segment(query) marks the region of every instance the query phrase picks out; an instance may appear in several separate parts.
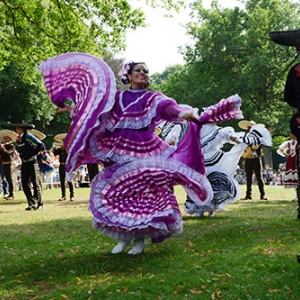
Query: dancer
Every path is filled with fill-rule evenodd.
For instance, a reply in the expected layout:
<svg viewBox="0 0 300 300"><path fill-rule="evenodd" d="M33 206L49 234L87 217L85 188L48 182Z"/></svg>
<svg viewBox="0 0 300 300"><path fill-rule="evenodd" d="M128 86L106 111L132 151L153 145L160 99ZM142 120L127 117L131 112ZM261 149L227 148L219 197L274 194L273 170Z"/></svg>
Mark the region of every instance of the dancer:
<svg viewBox="0 0 300 300"><path fill-rule="evenodd" d="M211 202L203 206L197 206L188 196L184 207L185 211L190 214L196 214L196 216L201 216L207 211L209 217L213 217L216 210L224 209L227 204L232 203L238 199L240 194L239 184L234 177L238 165L238 161L245 147L246 146L239 141L239 134L235 132L232 127L225 127L223 128L214 124L205 124L201 131L201 149L204 155L207 177L213 187L214 196ZM224 152L223 147L227 142L233 145L230 151Z"/></svg>
<svg viewBox="0 0 300 300"><path fill-rule="evenodd" d="M297 140L295 136L291 134L290 137L293 139L282 143L279 147L277 151L277 153L283 157L286 157L286 163L284 181L284 187L287 188L294 188L296 192L295 198L291 200L294 201L298 201L297 192L298 173L297 172L297 149L298 145Z"/></svg>
<svg viewBox="0 0 300 300"><path fill-rule="evenodd" d="M131 84L127 91L115 91L115 79L111 70L104 62L95 57L81 53L68 53L42 62L40 68L43 74L47 90L52 100L59 108L58 112L71 111L72 122L64 144L68 151L67 169L69 173L81 164L98 162L103 163L104 169L93 180L89 207L93 215L94 226L104 233L118 240L117 245L113 248L112 253L121 253L134 240L133 247L128 253L134 255L142 253L146 245L145 241L148 237L154 242L161 242L172 235L183 232L181 214L176 198L171 189L175 185L183 185L186 191L197 204L205 203L212 199L212 189L205 175L203 160L198 158L199 141L195 141L192 137L200 134L201 124L215 121L243 117L240 111L241 99L236 95L223 100L199 119L194 111L180 106L173 100L158 92L149 92L147 89L150 83L148 66L143 62L130 62L124 65L119 74L124 84ZM156 126L164 120L180 122L184 120L196 122L190 124L188 132L180 145L176 148L167 144L154 133ZM71 99L73 103L72 108L65 103L65 99Z"/></svg>
<svg viewBox="0 0 300 300"><path fill-rule="evenodd" d="M212 186L214 195L212 200L206 204L201 206L196 204L187 195L187 200L184 206L185 211L192 215L201 216L207 211L209 217L213 217L216 210L224 209L227 204L235 202L240 196L240 187L235 177L236 172L240 158L248 144L262 144L268 147L272 146L272 139L269 131L261 126L256 126L246 135L242 132L235 132L232 127L221 127L214 124L205 124L201 130L201 149L204 156L205 168L208 179ZM167 122L162 126L162 131L161 136L166 140L173 140L177 143L181 140L188 128L188 124L178 124ZM225 143L233 144L232 148L226 152L222 150Z"/></svg>

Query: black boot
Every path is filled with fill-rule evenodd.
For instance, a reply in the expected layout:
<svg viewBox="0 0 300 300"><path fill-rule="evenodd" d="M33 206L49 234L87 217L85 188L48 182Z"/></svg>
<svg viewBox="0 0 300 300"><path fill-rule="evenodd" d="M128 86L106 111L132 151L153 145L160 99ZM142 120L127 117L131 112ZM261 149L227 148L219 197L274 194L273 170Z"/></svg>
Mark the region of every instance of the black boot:
<svg viewBox="0 0 300 300"><path fill-rule="evenodd" d="M297 212L298 210L298 215L297 216L299 220L300 218L300 207L298 205Z"/></svg>
<svg viewBox="0 0 300 300"><path fill-rule="evenodd" d="M37 210L39 210L43 209L43 202L38 202L36 209Z"/></svg>

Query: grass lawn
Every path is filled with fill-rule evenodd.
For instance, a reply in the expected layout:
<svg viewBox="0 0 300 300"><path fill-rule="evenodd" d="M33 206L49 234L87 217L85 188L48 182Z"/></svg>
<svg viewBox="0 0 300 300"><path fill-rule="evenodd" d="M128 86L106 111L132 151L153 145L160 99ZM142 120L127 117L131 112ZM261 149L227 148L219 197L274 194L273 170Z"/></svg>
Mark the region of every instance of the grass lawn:
<svg viewBox="0 0 300 300"><path fill-rule="evenodd" d="M227 206L225 211L217 211L214 218L188 216L183 210L185 195L180 186L175 189L182 210L184 225L184 233L172 237L161 244L148 244L143 255L131 256L125 253L117 255L109 254L116 242L91 227L91 213L87 210L90 188L79 188L75 190L76 202L59 202L60 189L44 190L44 209L40 211L24 211L27 206L23 192L17 192L14 201L0 200L0 243L1 247L0 266L0 299L143 299L242 299L280 299L300 299L300 267L295 258L300 249L300 222L297 218L297 203L291 201L295 195L295 189L285 189L281 186L266 186L266 194L270 201L260 201L257 186L253 186L253 193L256 198L250 201L238 201ZM245 186L241 186L243 197L245 193Z"/></svg>

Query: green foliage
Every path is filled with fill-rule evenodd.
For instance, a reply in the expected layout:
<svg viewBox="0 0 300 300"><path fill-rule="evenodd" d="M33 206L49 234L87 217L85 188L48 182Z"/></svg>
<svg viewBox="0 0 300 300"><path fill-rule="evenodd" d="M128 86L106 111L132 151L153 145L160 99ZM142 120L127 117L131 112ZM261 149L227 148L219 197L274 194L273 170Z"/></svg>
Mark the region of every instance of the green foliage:
<svg viewBox="0 0 300 300"><path fill-rule="evenodd" d="M25 61L29 58L31 62L38 63L43 59L62 53L73 51L87 52L93 54L103 55L107 51L117 51L124 48L125 34L128 28L134 29L144 24L144 13L139 9L132 9L128 2L123 0L101 1L90 0L72 1L67 2L59 0L40 0L32 1L30 0L14 1L0 1L0 15L2 19L0 26L4 30L5 34L2 39L6 50L13 55L8 60Z"/></svg>
<svg viewBox="0 0 300 300"><path fill-rule="evenodd" d="M54 108L47 96L34 84L32 82L41 82L39 77L32 78L31 82L30 82L24 78L24 67L15 64L11 64L3 69L0 73L0 94L1 96L0 101L1 109L0 113L1 127L7 127L6 121L17 122L23 119L29 122L35 121L35 122L51 120Z"/></svg>
<svg viewBox="0 0 300 300"><path fill-rule="evenodd" d="M241 96L243 102L242 109L245 119L253 120L257 122L276 126L272 136L281 139L289 136L289 120L294 111L286 104L279 101L283 96L284 83L288 70L295 62L296 56L295 49L281 46L271 42L268 35L272 31L299 28L299 5L295 1L267 0L249 0L244 2L244 8L221 8L217 1L212 2L210 9L205 9L201 1L197 1L192 4L192 14L193 18L187 26L187 30L194 44L181 49L187 63L183 70L174 77L169 75L166 82L161 83L161 88L169 96L173 97L180 102L189 104L196 107L204 107L216 103L221 99L237 93Z"/></svg>
<svg viewBox="0 0 300 300"><path fill-rule="evenodd" d="M0 104L2 108L0 115L0 127L5 128L8 120L16 121L23 119L34 122L37 128L47 134L46 144L51 145L50 139L57 133L66 132L70 124L69 116L55 115L55 109L45 91L38 67L41 61L50 57L67 52L85 52L106 58L116 75L122 64L121 60L114 60L111 53L120 52L125 46L125 37L127 29L135 29L140 26L144 26L145 13L139 8L133 8L128 0L72 0L68 1L58 0L0 0L0 50L1 54L0 69ZM167 9L175 8L177 11L184 1L152 0L146 2L150 5L163 7ZM117 81L117 87L123 89L124 85Z"/></svg>

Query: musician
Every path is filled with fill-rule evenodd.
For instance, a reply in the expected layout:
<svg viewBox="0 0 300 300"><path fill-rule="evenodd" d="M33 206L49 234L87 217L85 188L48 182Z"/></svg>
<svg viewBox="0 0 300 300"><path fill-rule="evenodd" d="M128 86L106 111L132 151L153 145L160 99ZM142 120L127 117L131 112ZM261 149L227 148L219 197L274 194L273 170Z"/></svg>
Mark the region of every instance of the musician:
<svg viewBox="0 0 300 300"><path fill-rule="evenodd" d="M65 149L64 150L64 145L63 143L66 136L66 134L59 134L54 137L54 140L59 143L54 143L51 149L50 148L50 153L53 153L54 156L59 156L59 172L61 191L62 196L57 200L60 201L65 201L66 199L66 183L65 185L66 177L66 170L65 168L68 155ZM68 187L69 187L70 197L70 201L74 201L74 186L72 181L67 181Z"/></svg>
<svg viewBox="0 0 300 300"><path fill-rule="evenodd" d="M14 145L12 139L16 140L17 136L18 135L14 132L9 130L2 130L1 132L0 130L1 137L3 134L3 138L1 138L0 151L1 156L2 154L2 161L3 171L8 183L8 195L6 195L5 199L8 200L13 200L14 198L14 167L13 169L14 156L16 152L15 146Z"/></svg>
<svg viewBox="0 0 300 300"><path fill-rule="evenodd" d="M37 158L38 153L47 151L43 142L42 142L32 134L27 131L33 129L36 125L27 123L25 120L22 120L18 123L14 123L8 122L9 126L14 126L18 135L16 142L17 144L17 150L19 153L22 161L21 170L21 180L24 193L27 199L28 207L24 210L31 211L29 210L41 209L43 208L42 193L42 187L40 183L40 172L38 163ZM34 192L34 195L31 190L31 185Z"/></svg>
<svg viewBox="0 0 300 300"><path fill-rule="evenodd" d="M269 200L265 196L264 183L262 176L262 161L261 163L262 149L261 144L248 144L242 156L245 160L244 169L245 169L247 185L245 197L240 200L252 200L252 177L253 173L255 174L260 194L260 200ZM248 121L244 120L237 123L241 129L246 129L248 133L252 126L256 124L254 121Z"/></svg>
<svg viewBox="0 0 300 300"><path fill-rule="evenodd" d="M286 79L285 87L284 92L284 97L283 101L290 105L292 107L296 109L296 113L292 117L290 120L290 130L291 134L297 138L297 142L300 146L300 116L299 112L300 104L300 63L298 63L290 69ZM296 30L278 31L270 32L270 39L277 43L281 45L295 47L298 56L300 53L300 29ZM298 204L297 211L297 216L299 220L300 218L300 159L300 148L298 145L297 153L297 170L298 174L297 191ZM300 254L297 254L297 260L300 264Z"/></svg>

